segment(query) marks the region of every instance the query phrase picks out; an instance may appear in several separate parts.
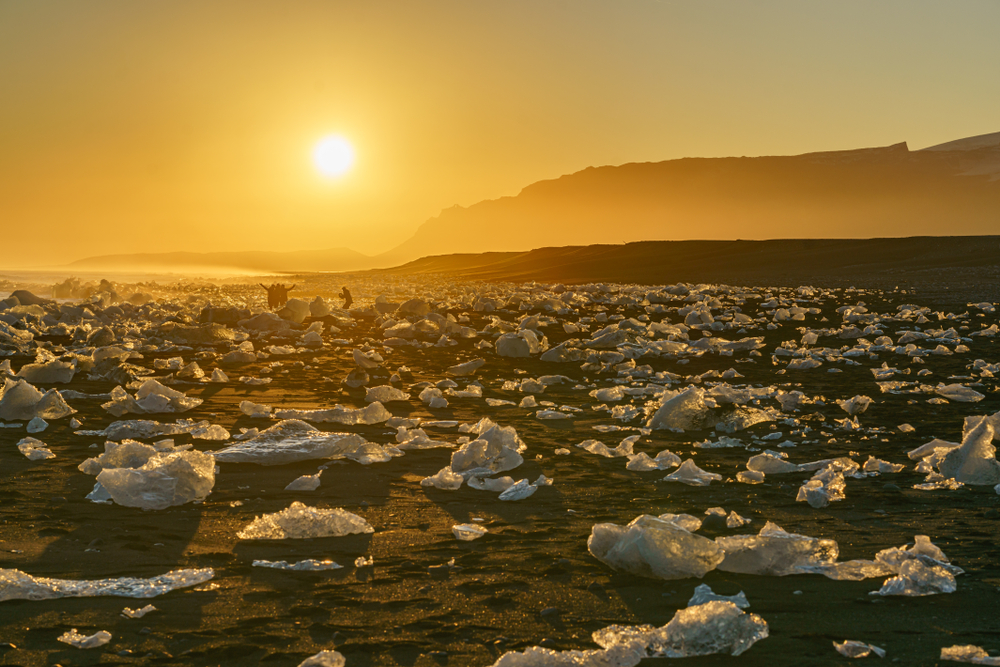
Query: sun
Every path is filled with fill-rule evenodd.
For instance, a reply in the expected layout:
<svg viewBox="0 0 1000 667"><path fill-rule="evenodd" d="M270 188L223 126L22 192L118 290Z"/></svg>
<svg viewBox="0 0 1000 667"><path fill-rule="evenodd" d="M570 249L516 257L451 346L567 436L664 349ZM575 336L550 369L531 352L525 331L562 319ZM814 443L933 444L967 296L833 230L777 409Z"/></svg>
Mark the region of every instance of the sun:
<svg viewBox="0 0 1000 667"><path fill-rule="evenodd" d="M335 177L340 176L350 169L354 161L354 150L348 141L340 136L329 136L322 139L315 147L313 151L313 160L318 170L327 177Z"/></svg>

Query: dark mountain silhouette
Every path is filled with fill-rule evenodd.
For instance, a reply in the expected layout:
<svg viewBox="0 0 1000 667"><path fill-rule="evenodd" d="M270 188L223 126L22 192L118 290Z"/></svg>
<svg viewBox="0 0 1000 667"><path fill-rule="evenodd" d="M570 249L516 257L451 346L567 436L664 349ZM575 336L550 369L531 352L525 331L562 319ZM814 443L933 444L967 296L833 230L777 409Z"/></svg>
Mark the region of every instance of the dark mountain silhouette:
<svg viewBox="0 0 1000 667"><path fill-rule="evenodd" d="M949 235L986 235L1000 231L1000 132L956 141L913 152L903 143L885 147L787 156L747 158L688 158L655 163L637 163L593 168L527 186L517 195L448 209L423 224L411 238L393 250L375 258L384 267L432 254L490 251L523 251L546 246L585 245L659 239L869 238L874 236Z"/></svg>
<svg viewBox="0 0 1000 667"><path fill-rule="evenodd" d="M857 239L781 239L757 241L647 241L616 245L546 247L524 252L444 255L425 257L387 271L402 274L444 274L463 279L565 283L610 282L656 284L681 282L795 286L812 282L825 285L902 284L917 283L925 287L968 274L970 291L980 282L988 283L992 291L1000 291L1000 236L959 236Z"/></svg>

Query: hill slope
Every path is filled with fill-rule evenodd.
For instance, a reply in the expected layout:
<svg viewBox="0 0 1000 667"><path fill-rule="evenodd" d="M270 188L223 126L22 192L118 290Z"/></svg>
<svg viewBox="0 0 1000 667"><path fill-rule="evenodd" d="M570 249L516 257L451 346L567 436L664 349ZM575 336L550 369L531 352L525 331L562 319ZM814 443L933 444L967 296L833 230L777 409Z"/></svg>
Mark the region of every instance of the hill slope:
<svg viewBox="0 0 1000 667"><path fill-rule="evenodd" d="M652 284L691 282L794 286L811 283L829 285L861 285L919 283L922 287L947 282L962 286L963 292L988 287L991 294L1000 286L1000 236L973 237L925 237L857 239L788 239L757 241L650 241L616 245L549 247L521 253L487 253L480 255L450 255L426 257L390 270L402 274L439 273L467 279L576 283L609 282Z"/></svg>
<svg viewBox="0 0 1000 667"><path fill-rule="evenodd" d="M905 143L881 148L775 157L741 158L696 158L592 168L558 178L529 185L516 196L481 202L467 208L455 207L424 223L411 238L390 252L375 258L383 265L396 264L429 254L524 251L539 247L671 239L849 238L854 237L995 233L1000 215L1000 133L946 143L924 151L909 151Z"/></svg>

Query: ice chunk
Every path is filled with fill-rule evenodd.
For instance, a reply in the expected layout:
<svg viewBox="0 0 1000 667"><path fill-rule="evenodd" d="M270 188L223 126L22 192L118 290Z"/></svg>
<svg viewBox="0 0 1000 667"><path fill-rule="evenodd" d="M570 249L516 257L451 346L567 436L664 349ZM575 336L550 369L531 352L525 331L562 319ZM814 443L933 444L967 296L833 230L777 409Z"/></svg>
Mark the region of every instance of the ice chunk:
<svg viewBox="0 0 1000 667"><path fill-rule="evenodd" d="M116 387L111 393L112 400L101 406L117 418L128 412L142 414L184 412L202 404L203 400L199 398L189 398L182 392L166 387L156 380L148 379L141 384L134 397L130 395L120 386Z"/></svg>
<svg viewBox="0 0 1000 667"><path fill-rule="evenodd" d="M995 457L996 449L992 442L994 435L994 428L989 417L973 417L970 421L973 426L967 429L961 446L946 453L939 463L938 468L942 476L970 485L995 485L1000 482L1000 464Z"/></svg>
<svg viewBox="0 0 1000 667"><path fill-rule="evenodd" d="M281 421L247 440L216 451L212 453L218 461L238 463L256 463L262 465L280 465L304 460L348 457L368 443L363 437L355 434L323 432L304 422L295 419Z"/></svg>
<svg viewBox="0 0 1000 667"><path fill-rule="evenodd" d="M100 631L90 636L85 636L79 633L75 627L59 636L57 640L75 647L79 649L86 649L99 647L108 643L112 637L111 633L104 631Z"/></svg>
<svg viewBox="0 0 1000 667"><path fill-rule="evenodd" d="M991 657L983 648L973 645L954 645L950 647L942 647L940 655L940 659L945 660L990 666L1000 666L1000 657Z"/></svg>
<svg viewBox="0 0 1000 667"><path fill-rule="evenodd" d="M378 353L373 350L369 352L365 353L357 349L352 350L353 359L358 367L365 370L371 370L379 367L384 360Z"/></svg>
<svg viewBox="0 0 1000 667"><path fill-rule="evenodd" d="M446 373L453 376L463 376L472 374L485 364L485 360L478 358L467 362L448 367Z"/></svg>
<svg viewBox="0 0 1000 667"><path fill-rule="evenodd" d="M513 427L494 426L479 435L477 439L465 444L451 455L451 470L467 478L474 476L482 477L514 469L523 463L523 458L518 451L524 448Z"/></svg>
<svg viewBox="0 0 1000 667"><path fill-rule="evenodd" d="M557 651L540 647L530 647L521 652L511 651L504 653L491 667L634 667L642 661L643 651L638 647L634 648L630 645L620 645L609 649Z"/></svg>
<svg viewBox="0 0 1000 667"><path fill-rule="evenodd" d="M296 500L286 509L279 512L259 516L236 535L241 539L259 539L266 540L289 539L304 539L374 532L370 524L361 517L342 509L325 509L310 507Z"/></svg>
<svg viewBox="0 0 1000 667"><path fill-rule="evenodd" d="M8 377L4 382L4 386L0 396L0 420L29 420L37 417L45 419L58 419L77 412L70 408L57 390L52 389L44 394L24 380L12 380Z"/></svg>
<svg viewBox="0 0 1000 667"><path fill-rule="evenodd" d="M701 584L696 587L692 596L688 602L688 608L713 601L726 601L732 603L742 609L747 609L750 605L743 591L733 596L724 596L714 593L710 587L706 584Z"/></svg>
<svg viewBox="0 0 1000 667"><path fill-rule="evenodd" d="M588 543L588 549L597 559L613 568L641 576L665 579L678 579L690 577L700 577L717 566L724 558L723 550L714 542L702 536L694 534L672 522L649 515L641 515L626 526L609 523L594 524Z"/></svg>
<svg viewBox="0 0 1000 667"><path fill-rule="evenodd" d="M49 450L46 444L32 437L26 437L17 443L17 447L22 454L30 460L42 460L55 458L55 454Z"/></svg>
<svg viewBox="0 0 1000 667"><path fill-rule="evenodd" d="M451 466L446 466L440 470L435 475L427 477L421 480L420 485L426 487L433 487L444 490L456 490L461 487L465 479L462 475L453 472Z"/></svg>
<svg viewBox="0 0 1000 667"><path fill-rule="evenodd" d="M881 565L897 573L896 577L888 579L880 590L870 594L883 595L924 596L933 594L954 592L956 588L955 575L964 573L962 569L950 564L945 554L924 535L916 535L914 546L887 549L880 551L876 556L876 561Z"/></svg>
<svg viewBox="0 0 1000 667"><path fill-rule="evenodd" d="M71 357L70 359L52 359L43 363L24 364L16 375L31 383L51 384L56 383L70 383L76 371L76 359Z"/></svg>
<svg viewBox="0 0 1000 667"><path fill-rule="evenodd" d="M928 564L920 560L905 560L899 567L897 576L887 579L881 589L870 594L885 596L892 595L915 596L923 596L944 593L952 593L958 588L953 574L940 564Z"/></svg>
<svg viewBox="0 0 1000 667"><path fill-rule="evenodd" d="M619 457L634 457L633 446L635 442L641 436L632 436L623 439L619 445L613 449L608 448L604 443L597 440L589 439L577 444L576 447L583 449L591 453L610 458Z"/></svg>
<svg viewBox="0 0 1000 667"><path fill-rule="evenodd" d="M297 478L288 484L284 489L288 491L309 491L316 490L320 485L320 477L322 473L322 469L313 475L304 475Z"/></svg>
<svg viewBox="0 0 1000 667"><path fill-rule="evenodd" d="M692 486L707 486L713 481L721 480L722 476L718 474L705 471L701 469L694 463L693 459L689 459L684 461L676 471L664 477L664 481L674 481L683 483Z"/></svg>
<svg viewBox="0 0 1000 667"><path fill-rule="evenodd" d="M934 391L939 395L951 401L962 402L977 402L983 399L984 395L970 388L964 386L958 383L947 385L942 383L937 386Z"/></svg>
<svg viewBox="0 0 1000 667"><path fill-rule="evenodd" d="M461 541L470 541L479 539L489 532L485 527L474 524L459 524L452 527L452 531L455 537Z"/></svg>
<svg viewBox="0 0 1000 667"><path fill-rule="evenodd" d="M737 473L737 481L748 484L756 484L763 483L765 478L765 473L760 471L749 470L745 471L741 471Z"/></svg>
<svg viewBox="0 0 1000 667"><path fill-rule="evenodd" d="M467 484L472 488L476 489L501 493L514 485L514 480L508 476L504 476L499 478L494 478L470 477Z"/></svg>
<svg viewBox="0 0 1000 667"><path fill-rule="evenodd" d="M323 650L308 658L299 664L298 667L345 667L346 663L345 656L334 650Z"/></svg>
<svg viewBox="0 0 1000 667"><path fill-rule="evenodd" d="M117 504L145 509L161 509L190 502L203 500L211 491L215 482L215 459L209 454L192 450L166 454L158 453L151 457L139 468L112 468L102 470L97 477L97 481Z"/></svg>
<svg viewBox="0 0 1000 667"><path fill-rule="evenodd" d="M533 330L523 329L517 332L504 333L495 342L496 351L499 356L506 357L529 357L533 354L544 352L547 348L547 342L544 336L540 338Z"/></svg>
<svg viewBox="0 0 1000 667"><path fill-rule="evenodd" d="M799 488L795 501L804 501L814 508L820 508L828 506L830 502L839 501L845 498L845 484L843 473L834 466L830 466L819 471Z"/></svg>
<svg viewBox="0 0 1000 667"><path fill-rule="evenodd" d="M337 569L344 567L329 559L321 560L311 559L307 559L290 564L286 561L253 560L252 566L257 567L295 571L319 571Z"/></svg>
<svg viewBox="0 0 1000 667"><path fill-rule="evenodd" d="M155 447L131 440L123 440L120 444L110 441L105 443L105 451L101 455L87 459L79 465L78 469L86 474L96 476L104 469L117 468L139 468L158 453Z"/></svg>
<svg viewBox="0 0 1000 667"><path fill-rule="evenodd" d="M704 400L704 390L699 387L692 386L682 392L668 397L669 392L665 394L660 406L647 423L646 427L656 430L667 430L682 431L701 427L708 414L709 407Z"/></svg>
<svg viewBox="0 0 1000 667"><path fill-rule="evenodd" d="M768 625L759 615L745 613L731 601L712 601L679 610L668 624L659 628L647 625L641 626L621 626L613 625L593 633L593 640L607 650L617 646L642 647L646 657L658 657L679 658L723 653L735 656L740 655L758 641L768 637Z"/></svg>
<svg viewBox="0 0 1000 667"><path fill-rule="evenodd" d="M254 403L247 400L240 401L239 407L240 411L245 415L252 418L260 418L267 419L271 418L272 407L268 405Z"/></svg>
<svg viewBox="0 0 1000 667"><path fill-rule="evenodd" d="M862 468L865 472L892 473L896 473L901 471L906 467L902 464L893 464L884 460L878 459L869 454L869 458L864 464Z"/></svg>
<svg viewBox="0 0 1000 667"><path fill-rule="evenodd" d="M537 489L535 485L530 484L527 479L522 479L509 487L499 495L499 500L510 501L522 500L527 498L534 494Z"/></svg>
<svg viewBox="0 0 1000 667"><path fill-rule="evenodd" d="M124 618L135 619L141 618L149 613L157 610L158 609L154 606L150 604L138 609L132 609L128 607L124 608L121 614Z"/></svg>
<svg viewBox="0 0 1000 667"><path fill-rule="evenodd" d="M739 573L781 576L798 573L800 566L819 565L836 562L839 551L836 541L788 533L772 522L768 522L756 536L748 535L718 537L715 541L724 552L725 557L718 566L719 570Z"/></svg>
<svg viewBox="0 0 1000 667"><path fill-rule="evenodd" d="M864 413L872 402L870 397L861 395L857 395L850 399L839 401L837 403L849 416L853 416Z"/></svg>
<svg viewBox="0 0 1000 667"><path fill-rule="evenodd" d="M862 658L867 657L873 653L881 658L885 657L885 650L872 644L868 644L854 640L846 640L841 643L833 642L833 645L837 652L849 658Z"/></svg>
<svg viewBox="0 0 1000 667"><path fill-rule="evenodd" d="M893 570L875 561L857 559L848 561L814 565L804 565L798 566L798 570L804 573L821 574L831 579L841 581L859 581L870 578L876 578L893 574Z"/></svg>
<svg viewBox="0 0 1000 667"><path fill-rule="evenodd" d="M629 457L626 469L633 471L663 470L681 465L681 458L667 450L663 450L654 457L651 457L647 454L643 452Z"/></svg>
<svg viewBox="0 0 1000 667"><path fill-rule="evenodd" d="M136 598L151 598L176 589L198 585L213 578L215 572L210 568L174 570L166 574L146 579L128 577L98 580L69 580L34 577L15 569L0 569L0 602L11 600L44 600L68 597L85 597L108 596Z"/></svg>
<svg viewBox="0 0 1000 667"><path fill-rule="evenodd" d="M319 410L297 410L291 409L277 410L274 415L281 420L301 420L324 423L338 423L348 425L364 424L369 425L385 422L393 416L380 402L374 401L364 408L356 409L346 408L340 404L331 409Z"/></svg>
<svg viewBox="0 0 1000 667"><path fill-rule="evenodd" d="M365 401L371 403L377 402L384 403L394 401L409 401L410 395L390 385L382 385L380 386L366 388L366 392Z"/></svg>

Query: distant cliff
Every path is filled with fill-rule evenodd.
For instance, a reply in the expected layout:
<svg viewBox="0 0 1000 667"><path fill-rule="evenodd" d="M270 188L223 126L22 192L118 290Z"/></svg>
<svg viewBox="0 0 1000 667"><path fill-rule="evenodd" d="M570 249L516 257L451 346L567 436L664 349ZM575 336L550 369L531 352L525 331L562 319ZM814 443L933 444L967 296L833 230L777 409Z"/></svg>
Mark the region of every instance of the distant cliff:
<svg viewBox="0 0 1000 667"><path fill-rule="evenodd" d="M889 237L921 235L988 235L1000 232L1000 133L965 139L918 151L909 151L905 143L885 147L776 157L738 158L688 158L655 163L637 163L593 168L526 186L518 195L449 209L424 223L409 240L375 260L386 267L424 256L451 253L526 251L538 247L632 242L641 240Z"/></svg>

